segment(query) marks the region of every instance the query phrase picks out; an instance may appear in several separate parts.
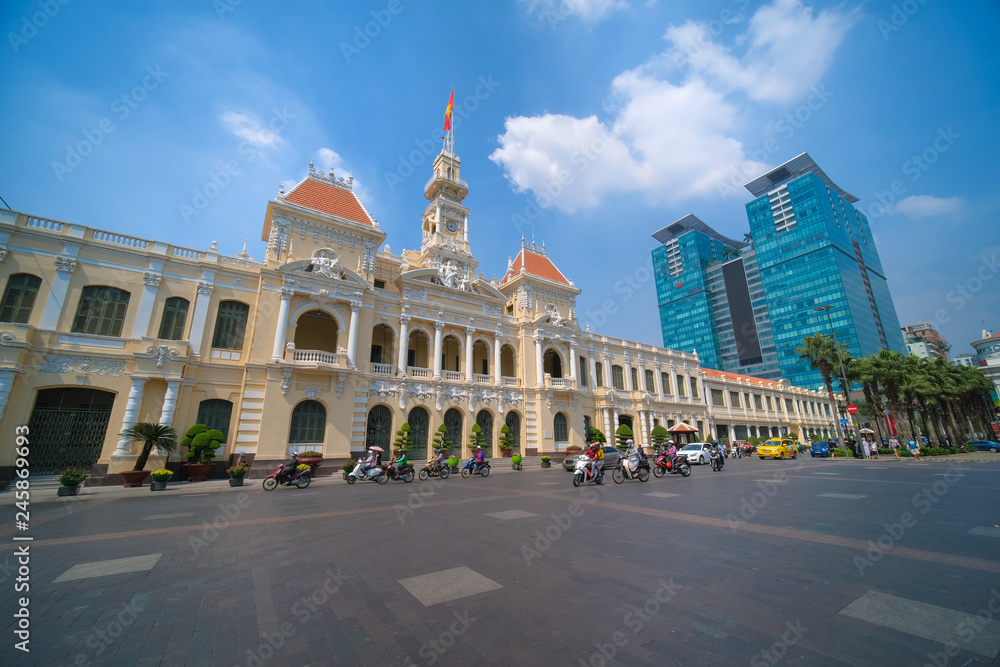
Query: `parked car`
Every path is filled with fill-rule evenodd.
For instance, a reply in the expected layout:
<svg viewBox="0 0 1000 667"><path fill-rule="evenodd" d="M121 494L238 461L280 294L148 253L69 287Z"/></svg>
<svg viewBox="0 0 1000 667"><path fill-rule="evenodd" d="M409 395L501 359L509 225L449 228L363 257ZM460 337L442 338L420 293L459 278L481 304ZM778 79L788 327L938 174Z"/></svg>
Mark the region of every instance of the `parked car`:
<svg viewBox="0 0 1000 667"><path fill-rule="evenodd" d="M604 454L604 468L609 471L617 465L618 460L621 456L620 451L615 446L606 445L602 447ZM563 469L569 472L573 472L579 455L568 456L563 460Z"/></svg>
<svg viewBox="0 0 1000 667"><path fill-rule="evenodd" d="M797 450L796 445L791 439L771 438L759 446L757 452L760 459L764 459L769 457L781 459L788 457L793 459L797 457Z"/></svg>
<svg viewBox="0 0 1000 667"><path fill-rule="evenodd" d="M974 440L969 443L977 450L997 453L1000 449L1000 443L994 441L982 440Z"/></svg>
<svg viewBox="0 0 1000 667"><path fill-rule="evenodd" d="M678 454L686 456L689 465L700 464L709 464L711 453L710 455L711 443L691 443L678 450Z"/></svg>
<svg viewBox="0 0 1000 667"><path fill-rule="evenodd" d="M833 455L832 450L832 444L828 441L818 441L813 443L810 449L810 453L812 457L829 457Z"/></svg>

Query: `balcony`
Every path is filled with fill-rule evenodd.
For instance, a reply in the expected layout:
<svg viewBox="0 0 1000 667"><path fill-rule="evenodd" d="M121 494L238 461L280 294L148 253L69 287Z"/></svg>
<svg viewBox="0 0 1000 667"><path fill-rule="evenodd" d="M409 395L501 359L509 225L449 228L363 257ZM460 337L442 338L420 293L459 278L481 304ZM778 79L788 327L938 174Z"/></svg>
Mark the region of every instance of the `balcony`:
<svg viewBox="0 0 1000 667"><path fill-rule="evenodd" d="M431 377L431 369L419 367L407 366L407 376L414 378L421 378L425 379Z"/></svg>
<svg viewBox="0 0 1000 667"><path fill-rule="evenodd" d="M371 369L372 374L379 375L390 376L394 374L395 364L373 363L372 362Z"/></svg>
<svg viewBox="0 0 1000 667"><path fill-rule="evenodd" d="M508 387L517 387L521 386L521 382L520 378L503 376L501 379L503 386Z"/></svg>
<svg viewBox="0 0 1000 667"><path fill-rule="evenodd" d="M480 384L493 384L493 376L486 374L480 374L476 373L478 374L473 374L473 382Z"/></svg>
<svg viewBox="0 0 1000 667"><path fill-rule="evenodd" d="M442 379L449 381L460 381L464 380L464 374L460 371L453 371L444 370L442 373Z"/></svg>
<svg viewBox="0 0 1000 667"><path fill-rule="evenodd" d="M316 363L321 363L336 366L346 366L346 355L324 351L316 350L304 350L296 349L293 353L293 362Z"/></svg>

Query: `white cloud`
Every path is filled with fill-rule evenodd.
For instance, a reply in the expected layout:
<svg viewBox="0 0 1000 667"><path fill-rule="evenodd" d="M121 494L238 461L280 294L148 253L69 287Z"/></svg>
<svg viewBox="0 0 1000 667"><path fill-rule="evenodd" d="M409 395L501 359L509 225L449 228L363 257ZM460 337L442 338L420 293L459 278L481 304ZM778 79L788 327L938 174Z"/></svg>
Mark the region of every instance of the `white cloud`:
<svg viewBox="0 0 1000 667"><path fill-rule="evenodd" d="M271 148L285 143L279 134L271 129L262 125L256 118L247 113L239 113L227 110L220 118L223 125L229 132L253 144L258 148L265 147Z"/></svg>
<svg viewBox="0 0 1000 667"><path fill-rule="evenodd" d="M960 197L940 198L928 195L909 196L895 205L892 210L914 220L933 217L953 215L959 212L965 201Z"/></svg>
<svg viewBox="0 0 1000 667"><path fill-rule="evenodd" d="M652 206L711 194L734 173L762 173L768 166L750 159L741 141L736 138L747 109L738 109L728 96L742 90L756 101L785 102L796 100L825 75L834 51L855 19L855 11L827 10L816 15L797 0L778 0L757 10L736 42L747 45L745 55L739 59L714 41L707 25L690 23L667 30L668 48L638 67L619 74L610 85L616 105L611 118L603 121L594 116L581 118L549 113L540 116L508 118L497 149L490 155L518 191L533 191L541 206L552 205L567 212L596 208L607 194L637 192ZM678 66L689 69L689 76L680 84L666 78Z"/></svg>
<svg viewBox="0 0 1000 667"><path fill-rule="evenodd" d="M556 23L571 16L577 16L587 22L596 22L618 10L628 7L629 3L625 0L522 0L528 3L528 13L538 15L541 19Z"/></svg>
<svg viewBox="0 0 1000 667"><path fill-rule="evenodd" d="M819 82L831 64L834 53L859 17L859 9L843 10L839 7L822 11L816 16L812 8L803 6L799 0L774 0L773 4L761 6L750 19L746 33L736 40L738 44L747 44L742 57L715 41L713 33L719 33L720 22L708 23L688 22L678 27L670 26L665 36L673 45L668 54L675 63L686 65L693 72L729 91L743 90L753 100L788 103L798 99Z"/></svg>

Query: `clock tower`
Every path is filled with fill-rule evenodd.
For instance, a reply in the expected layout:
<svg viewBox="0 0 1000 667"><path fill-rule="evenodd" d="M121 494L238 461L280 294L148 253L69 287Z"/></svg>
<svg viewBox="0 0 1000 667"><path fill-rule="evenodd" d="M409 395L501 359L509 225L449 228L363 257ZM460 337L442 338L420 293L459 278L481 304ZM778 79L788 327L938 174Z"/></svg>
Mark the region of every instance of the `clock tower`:
<svg viewBox="0 0 1000 667"><path fill-rule="evenodd" d="M420 266L438 266L452 261L464 273L473 273L478 264L472 257L468 234L469 209L461 203L468 193L468 183L460 176L461 160L447 144L433 162L433 174L425 188L425 196L429 203L422 213L422 236Z"/></svg>

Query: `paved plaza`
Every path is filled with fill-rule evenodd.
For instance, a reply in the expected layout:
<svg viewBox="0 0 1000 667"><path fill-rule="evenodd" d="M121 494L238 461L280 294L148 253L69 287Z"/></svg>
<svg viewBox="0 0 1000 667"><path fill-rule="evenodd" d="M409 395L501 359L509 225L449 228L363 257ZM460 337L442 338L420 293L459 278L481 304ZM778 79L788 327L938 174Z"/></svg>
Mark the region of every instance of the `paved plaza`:
<svg viewBox="0 0 1000 667"><path fill-rule="evenodd" d="M236 489L221 481L171 484L168 490L88 488L77 498L56 498L54 489L37 489L32 498L29 531L16 531L12 491L0 494L5 516L0 551L4 627L3 664L30 665L667 665L1000 665L1000 455L975 454L921 461L800 459L793 461L734 460L719 474L702 465L690 476L572 488L571 475L557 466L513 471L499 459L491 477L346 485L341 478L320 478L307 489L262 490L258 480ZM29 597L30 654L15 650L18 598ZM29 544L30 592L15 592L19 549Z"/></svg>

